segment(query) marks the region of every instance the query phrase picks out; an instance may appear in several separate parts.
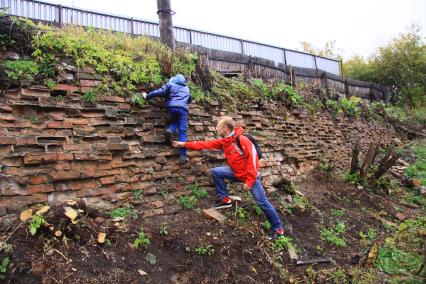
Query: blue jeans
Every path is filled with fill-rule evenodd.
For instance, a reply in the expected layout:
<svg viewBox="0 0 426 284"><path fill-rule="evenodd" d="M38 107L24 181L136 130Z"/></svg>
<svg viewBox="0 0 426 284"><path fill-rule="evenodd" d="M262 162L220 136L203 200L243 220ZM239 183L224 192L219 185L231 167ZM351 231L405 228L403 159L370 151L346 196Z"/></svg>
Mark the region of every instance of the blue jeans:
<svg viewBox="0 0 426 284"><path fill-rule="evenodd" d="M252 196L253 196L256 202L266 216L272 227L272 229L276 230L282 228L282 224L278 215L276 211L267 198L264 193L262 186L259 175L256 180L251 189ZM228 189L224 179L228 179L232 182L240 182L236 177L229 166L223 166L221 167L217 167L210 169L216 188L216 192L217 196L221 198L229 196Z"/></svg>
<svg viewBox="0 0 426 284"><path fill-rule="evenodd" d="M171 121L169 126L167 130L168 131L172 133L176 132L177 129L178 131L178 141L182 142L186 142L187 140L187 126L188 112L186 109L177 107L169 107L168 109L170 121ZM179 148L180 157L186 157L187 151L185 147L183 147Z"/></svg>

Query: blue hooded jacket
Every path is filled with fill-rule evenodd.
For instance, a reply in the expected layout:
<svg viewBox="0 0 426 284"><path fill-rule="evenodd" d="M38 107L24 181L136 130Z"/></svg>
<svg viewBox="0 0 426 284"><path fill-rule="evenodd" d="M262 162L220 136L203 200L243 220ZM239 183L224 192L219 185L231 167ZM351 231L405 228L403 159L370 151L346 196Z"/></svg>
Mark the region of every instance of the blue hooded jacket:
<svg viewBox="0 0 426 284"><path fill-rule="evenodd" d="M160 88L156 90L152 91L148 93L146 99L151 99L158 96L166 98L166 104L167 108L175 107L182 108L188 111L188 106L192 99L188 88L184 76L180 74L178 74L170 79L169 82L164 85Z"/></svg>

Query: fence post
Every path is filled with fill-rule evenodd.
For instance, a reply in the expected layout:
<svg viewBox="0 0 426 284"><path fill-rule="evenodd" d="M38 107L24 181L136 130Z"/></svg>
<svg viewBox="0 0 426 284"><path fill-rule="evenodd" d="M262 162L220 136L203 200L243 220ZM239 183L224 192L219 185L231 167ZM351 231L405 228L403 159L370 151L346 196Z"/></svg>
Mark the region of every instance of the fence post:
<svg viewBox="0 0 426 284"><path fill-rule="evenodd" d="M58 9L58 26L61 27L62 27L62 22L63 24L62 17L62 7L59 3L59 5L57 5Z"/></svg>
<svg viewBox="0 0 426 284"><path fill-rule="evenodd" d="M329 91L328 82L327 73L324 71L323 70L321 77L321 78L323 82L323 84L326 90L327 98L329 95Z"/></svg>
<svg viewBox="0 0 426 284"><path fill-rule="evenodd" d="M374 99L373 85L371 82L369 85L369 97L371 102L374 101L375 97Z"/></svg>
<svg viewBox="0 0 426 284"><path fill-rule="evenodd" d="M189 42L192 46L192 31L190 30L188 30L189 34Z"/></svg>
<svg viewBox="0 0 426 284"><path fill-rule="evenodd" d="M316 57L314 54L313 58L314 56L314 61L315 69L318 70Z"/></svg>
<svg viewBox="0 0 426 284"><path fill-rule="evenodd" d="M131 32L132 37L134 34L134 20L132 16L130 20L131 30L130 28Z"/></svg>
<svg viewBox="0 0 426 284"><path fill-rule="evenodd" d="M349 90L348 79L349 78L345 77L344 84L345 94L347 98L349 95Z"/></svg>
<svg viewBox="0 0 426 284"><path fill-rule="evenodd" d="M287 66L286 51L285 49L281 49L283 50L284 64L286 66Z"/></svg>
<svg viewBox="0 0 426 284"><path fill-rule="evenodd" d="M241 54L244 55L244 41L242 40L240 40L241 46Z"/></svg>

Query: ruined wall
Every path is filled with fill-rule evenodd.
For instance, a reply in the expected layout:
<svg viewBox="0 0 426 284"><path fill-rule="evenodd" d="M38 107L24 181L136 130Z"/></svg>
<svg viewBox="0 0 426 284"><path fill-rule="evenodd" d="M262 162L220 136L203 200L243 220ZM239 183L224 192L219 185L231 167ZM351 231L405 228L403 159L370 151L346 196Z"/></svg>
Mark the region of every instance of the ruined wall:
<svg viewBox="0 0 426 284"><path fill-rule="evenodd" d="M203 185L212 185L206 169L224 163L223 156L219 153L188 151L191 162L183 166L178 165L178 151L163 145L163 133L166 126L166 114L159 99L143 107L132 106L126 98L111 96L98 97L97 103L83 102L78 92L96 84L96 80L87 79L92 77L86 76L86 80L80 79L81 87L59 84L53 92L42 86L36 86L8 91L0 100L0 215L17 211L30 204L44 202L52 203L70 198L85 198L88 203L104 207L113 206L115 202L129 198L132 190L143 190L143 198L138 202L144 216L174 212L179 209L175 198L188 192L187 186L197 181ZM192 104L189 117L189 139L213 139L217 117L225 114L232 115L260 140L265 157L260 163L264 183L268 188L283 177L293 178L308 171L321 160L335 162L342 168L348 168L350 151L357 137L361 137L364 149L370 141L386 143L395 134L392 129L371 122L351 121L345 118L334 119L325 114L312 115L297 111L293 113L279 111L277 105L253 105L251 110L235 114L227 112L215 101L205 106ZM168 205L164 207L165 195Z"/></svg>

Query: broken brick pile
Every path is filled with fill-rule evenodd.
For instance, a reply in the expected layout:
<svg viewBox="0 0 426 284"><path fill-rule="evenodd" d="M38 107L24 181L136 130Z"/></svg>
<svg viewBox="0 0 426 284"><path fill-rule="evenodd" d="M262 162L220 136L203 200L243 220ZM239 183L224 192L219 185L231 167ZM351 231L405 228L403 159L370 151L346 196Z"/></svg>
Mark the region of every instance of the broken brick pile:
<svg viewBox="0 0 426 284"><path fill-rule="evenodd" d="M223 154L189 151L190 162L182 166L178 162L178 151L165 145L163 132L167 124L165 111L162 105L155 103L141 107L133 106L128 99L116 96L100 96L95 103L84 102L81 92L86 92L99 82L94 76L80 79L79 85L58 84L53 91L43 86L32 86L8 91L0 100L0 215L17 212L34 203L54 203L73 198L84 198L87 203L100 207L110 207L120 200L125 200L135 189L142 192L141 204L144 216L169 213L180 206L164 206L164 194L171 200L188 193L187 186L196 182L202 185L212 185L206 169L224 163ZM335 164L342 169L348 169L352 146L358 137L362 137L361 143L365 151L370 142L386 143L396 134L391 127L371 121L351 120L342 117L334 119L326 113L310 114L302 112L284 114L277 112L275 103L259 106L253 105L252 110L229 114L216 100L206 106L191 104L188 134L189 140L215 138L215 125L218 117L225 114L234 116L237 121L244 121L244 125L260 142L265 158L261 160L261 171L266 188L270 188L283 178L292 179L307 172L321 161Z"/></svg>

